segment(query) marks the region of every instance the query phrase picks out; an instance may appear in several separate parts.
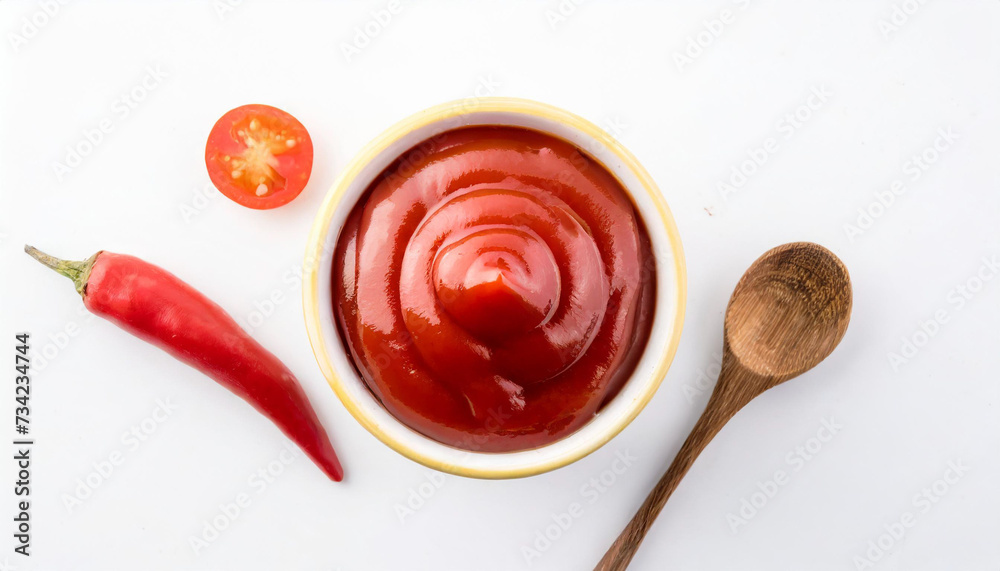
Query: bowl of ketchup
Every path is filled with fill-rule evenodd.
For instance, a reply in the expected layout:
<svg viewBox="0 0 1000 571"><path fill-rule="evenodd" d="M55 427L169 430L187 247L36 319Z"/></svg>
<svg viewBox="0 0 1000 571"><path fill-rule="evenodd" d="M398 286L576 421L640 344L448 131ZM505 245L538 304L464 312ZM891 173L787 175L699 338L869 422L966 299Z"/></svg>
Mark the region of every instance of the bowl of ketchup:
<svg viewBox="0 0 1000 571"><path fill-rule="evenodd" d="M307 331L320 368L345 407L371 434L404 456L438 470L469 477L514 479L562 467L596 450L622 430L646 406L665 375L678 345L683 320L686 282L682 247L670 210L649 174L623 146L597 126L564 110L533 101L509 98L475 98L434 107L401 121L370 143L345 169L321 205L307 246L303 285Z"/></svg>

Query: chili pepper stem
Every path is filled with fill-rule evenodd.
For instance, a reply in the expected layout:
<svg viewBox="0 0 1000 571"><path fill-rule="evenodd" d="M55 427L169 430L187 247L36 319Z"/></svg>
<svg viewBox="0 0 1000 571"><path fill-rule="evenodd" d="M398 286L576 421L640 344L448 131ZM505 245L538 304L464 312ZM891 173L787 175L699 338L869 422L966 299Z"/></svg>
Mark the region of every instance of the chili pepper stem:
<svg viewBox="0 0 1000 571"><path fill-rule="evenodd" d="M84 261L69 261L60 259L47 254L29 245L25 245L24 250L28 254L46 266L52 269L60 274L69 278L74 282L77 292L82 296L85 292L86 285L90 275L93 266L100 252L96 254Z"/></svg>

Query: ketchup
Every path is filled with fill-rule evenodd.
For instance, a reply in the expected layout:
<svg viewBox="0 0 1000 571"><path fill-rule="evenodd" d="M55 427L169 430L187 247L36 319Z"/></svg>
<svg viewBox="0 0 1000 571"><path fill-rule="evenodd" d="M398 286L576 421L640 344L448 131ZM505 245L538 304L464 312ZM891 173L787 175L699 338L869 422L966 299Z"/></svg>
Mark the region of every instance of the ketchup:
<svg viewBox="0 0 1000 571"><path fill-rule="evenodd" d="M575 146L547 134L521 128L494 126L463 128L445 132L408 150L372 183L349 215L336 247L333 272L335 313L341 336L361 377L387 410L409 427L442 443L469 450L500 452L535 448L563 438L588 422L630 376L650 334L655 286L654 264L646 231L624 188L604 167Z"/></svg>

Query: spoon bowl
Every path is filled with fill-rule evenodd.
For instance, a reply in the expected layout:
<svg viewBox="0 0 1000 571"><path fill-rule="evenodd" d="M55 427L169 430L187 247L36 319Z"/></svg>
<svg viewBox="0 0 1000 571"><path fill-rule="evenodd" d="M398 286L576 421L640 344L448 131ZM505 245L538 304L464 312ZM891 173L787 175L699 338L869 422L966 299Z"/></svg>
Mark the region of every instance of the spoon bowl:
<svg viewBox="0 0 1000 571"><path fill-rule="evenodd" d="M667 500L700 453L728 421L748 403L763 392L816 366L834 350L846 332L852 307L852 288L846 267L833 253L815 243L798 242L783 245L768 251L755 261L738 282L728 304L725 320L722 368L716 386L704 411L666 472L595 568L601 571L620 571L626 568Z"/></svg>
<svg viewBox="0 0 1000 571"><path fill-rule="evenodd" d="M848 271L842 262L828 250L817 244L798 242L779 246L763 254L747 271L735 287L727 309L725 321L725 342L733 356L748 370L759 375L787 380L812 368L828 356L838 344L846 331L852 308L852 292Z"/></svg>

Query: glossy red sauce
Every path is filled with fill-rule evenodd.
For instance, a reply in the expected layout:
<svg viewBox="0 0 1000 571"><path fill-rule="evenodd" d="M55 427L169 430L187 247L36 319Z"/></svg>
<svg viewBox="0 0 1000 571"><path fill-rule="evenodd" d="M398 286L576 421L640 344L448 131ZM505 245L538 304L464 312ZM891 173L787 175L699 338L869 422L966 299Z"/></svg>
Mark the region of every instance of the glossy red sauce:
<svg viewBox="0 0 1000 571"><path fill-rule="evenodd" d="M529 449L553 442L580 428L616 393L633 370L649 336L655 285L648 235L623 187L604 167L569 143L536 131L506 127L473 127L449 131L415 146L381 174L359 200L339 237L334 260L334 306L341 335L362 378L390 413L415 430L441 442L464 449L495 452Z"/></svg>

